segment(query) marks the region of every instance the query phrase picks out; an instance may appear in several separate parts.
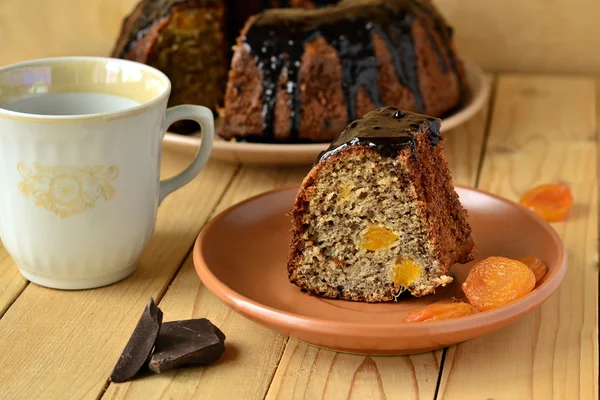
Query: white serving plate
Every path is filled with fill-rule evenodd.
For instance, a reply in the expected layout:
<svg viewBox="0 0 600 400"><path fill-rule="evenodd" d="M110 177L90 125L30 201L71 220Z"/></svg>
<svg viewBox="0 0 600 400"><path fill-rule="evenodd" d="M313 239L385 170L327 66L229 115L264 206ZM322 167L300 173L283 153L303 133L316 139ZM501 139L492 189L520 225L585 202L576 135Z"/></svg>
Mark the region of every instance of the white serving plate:
<svg viewBox="0 0 600 400"><path fill-rule="evenodd" d="M229 161L256 164L310 164L316 161L318 154L329 146L329 143L301 144L248 143L227 141L216 135L211 158ZM455 113L443 119L441 126L442 132L446 132L464 123L470 119L485 105L490 93L490 80L477 65L469 61L465 61L465 66L468 83L471 89L471 98L464 106ZM201 141L200 135L183 135L172 133L166 133L164 140L165 148L184 152L195 153Z"/></svg>

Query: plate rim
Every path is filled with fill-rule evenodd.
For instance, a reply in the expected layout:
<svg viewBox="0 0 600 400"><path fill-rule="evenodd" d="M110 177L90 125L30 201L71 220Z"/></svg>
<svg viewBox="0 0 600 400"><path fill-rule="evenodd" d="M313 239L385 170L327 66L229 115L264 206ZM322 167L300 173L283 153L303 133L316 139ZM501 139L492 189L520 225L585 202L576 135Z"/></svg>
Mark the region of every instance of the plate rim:
<svg viewBox="0 0 600 400"><path fill-rule="evenodd" d="M553 280L546 279L530 293L522 298L499 308L452 319L435 321L420 324L398 321L384 324L378 323L363 323L331 320L300 315L270 307L240 294L220 280L213 274L205 261L200 248L205 237L218 222L234 210L250 202L284 191L297 190L300 184L291 184L261 193L248 198L225 209L208 222L199 234L193 247L193 260L196 271L202 282L215 296L229 307L250 319L261 322L270 327L275 326L282 328L287 332L293 331L294 327L302 326L313 332L337 336L364 337L382 337L397 336L400 330L404 336L427 334L435 326L436 335L467 331L481 326L500 327L512 322L539 307L557 290L564 278L567 268L567 260L565 247L556 230L547 222L527 208L504 197L465 185L455 185L455 189L487 196L523 211L545 229L550 235L554 244L559 251L558 266ZM214 291L215 285L220 290ZM345 334L347 330L352 334Z"/></svg>
<svg viewBox="0 0 600 400"><path fill-rule="evenodd" d="M277 153L281 156L292 154L317 154L328 146L330 142L296 144L274 143L254 143L232 142L221 140L215 140L212 157L226 160L230 158L216 155L223 152L234 154L238 160L237 153L241 152L256 155L264 152ZM491 92L491 77L486 74L479 65L468 59L463 59L463 63L467 72L467 82L476 79L479 83L479 89L467 104L456 112L447 117L442 119L441 132L445 132L453 129L471 119L476 113L480 111ZM181 146L196 149L201 141L201 136L179 134L167 132L164 137L164 144L168 146ZM219 136L215 132L215 137Z"/></svg>

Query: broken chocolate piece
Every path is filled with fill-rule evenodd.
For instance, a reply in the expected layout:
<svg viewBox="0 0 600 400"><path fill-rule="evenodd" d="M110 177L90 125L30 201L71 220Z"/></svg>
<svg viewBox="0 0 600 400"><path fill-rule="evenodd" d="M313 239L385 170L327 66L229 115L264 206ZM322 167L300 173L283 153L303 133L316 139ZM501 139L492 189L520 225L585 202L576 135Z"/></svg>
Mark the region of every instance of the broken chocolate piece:
<svg viewBox="0 0 600 400"><path fill-rule="evenodd" d="M218 360L224 352L224 346L225 336L222 331L205 318L167 322L162 325L156 344L155 351L151 358L149 365L150 370L159 373L181 366L202 365L208 365Z"/></svg>
<svg viewBox="0 0 600 400"><path fill-rule="evenodd" d="M123 352L120 357L111 374L110 381L119 383L127 381L136 375L148 360L154 346L160 330L163 316L162 312L155 304L152 297L148 303Z"/></svg>

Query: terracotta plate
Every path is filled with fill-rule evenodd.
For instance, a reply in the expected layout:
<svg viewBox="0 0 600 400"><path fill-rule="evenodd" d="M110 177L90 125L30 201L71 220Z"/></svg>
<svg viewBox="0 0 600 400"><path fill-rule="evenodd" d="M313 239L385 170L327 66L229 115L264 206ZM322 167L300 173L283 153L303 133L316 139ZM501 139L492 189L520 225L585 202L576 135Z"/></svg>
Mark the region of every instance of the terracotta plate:
<svg viewBox="0 0 600 400"><path fill-rule="evenodd" d="M310 164L315 161L319 153L327 148L330 143L304 144L268 144L231 142L223 140L217 135L215 139L214 146L211 157L215 159L238 162L265 164ZM442 120L442 131L445 132L465 122L474 116L485 104L489 95L490 83L489 79L476 64L466 61L465 66L467 74L467 78L472 94L470 100L458 111ZM180 135L172 133L166 133L164 143L167 148L174 150L195 153L200 143L200 137L196 135ZM219 121L217 119L216 124L218 130Z"/></svg>
<svg viewBox="0 0 600 400"><path fill-rule="evenodd" d="M238 204L225 211L212 220L199 235L194 251L194 260L197 271L204 284L223 302L241 314L271 329L315 345L340 351L368 354L407 354L434 350L477 337L496 330L514 321L538 307L556 290L566 271L566 258L561 241L551 226L528 210L508 200L470 188L456 187L462 202L469 213L473 234L478 246L478 260L493 255L516 257L537 255L550 269L542 283L527 296L501 308L451 320L416 323L401 322L409 310L446 299L458 294L471 264L453 266L451 271L456 281L431 296L421 298L403 297L395 303L370 304L318 298L302 292L287 280L286 261L290 236L290 221L286 214L290 209L298 188L294 186L266 193Z"/></svg>

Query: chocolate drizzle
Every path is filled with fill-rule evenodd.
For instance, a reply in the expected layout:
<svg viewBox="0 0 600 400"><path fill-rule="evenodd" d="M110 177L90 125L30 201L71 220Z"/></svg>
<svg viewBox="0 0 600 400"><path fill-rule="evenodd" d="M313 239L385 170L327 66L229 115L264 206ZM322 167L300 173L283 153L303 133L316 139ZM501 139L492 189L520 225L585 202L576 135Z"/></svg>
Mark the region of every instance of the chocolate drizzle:
<svg viewBox="0 0 600 400"><path fill-rule="evenodd" d="M416 110L420 112L424 111L424 102L420 90L416 51L414 41L412 35L412 25L415 19L414 15L409 13L405 13L394 21L385 21L381 28L378 32L385 42L392 57L397 79L400 84L409 88L414 98Z"/></svg>
<svg viewBox="0 0 600 400"><path fill-rule="evenodd" d="M434 30L437 32L438 36L442 41L442 45L447 49L452 49L453 28L445 23L443 17L433 8L419 2L415 2L416 6L420 9L420 11L428 16L433 23ZM447 51L446 54L448 59L449 67L455 75L459 81L459 94L461 103L466 95L465 90L465 85L463 81L463 75L459 73L459 72L454 51ZM438 58L442 71L447 73L448 67L443 52L432 34L431 30L426 30L429 39Z"/></svg>
<svg viewBox="0 0 600 400"><path fill-rule="evenodd" d="M378 84L371 84L378 79L377 63L372 42L370 37L372 24L360 18L341 19L334 24L319 23L318 28L310 25L311 20L297 19L285 19L280 21L280 25L255 23L245 37L244 42L248 44L256 59L258 67L263 71L263 104L262 108L263 124L263 133L265 137L273 137L275 107L281 74L285 73L287 84L284 88L290 96L290 140L298 137L300 117L300 99L298 87L298 75L305 44L313 40L319 34L337 51L342 67L342 87L346 101L348 115L354 116L356 94L360 88L365 88L370 99L377 107L383 106Z"/></svg>
<svg viewBox="0 0 600 400"><path fill-rule="evenodd" d="M459 77L456 62L449 48L451 44L451 32L442 18L428 3L417 0L345 0L337 6L313 10L283 9L265 11L257 16L243 38L263 73L263 137L274 138L275 107L278 89L285 89L290 96L290 141L298 140L300 116L299 69L305 45L319 36L323 37L337 52L342 68L342 85L349 120L356 119L356 95L363 88L376 108L385 106L379 89L379 71L372 36L377 34L384 40L393 59L395 73L399 83L409 89L413 95L417 112L424 112L424 103L420 90L417 57L412 30L415 21L420 20L425 25L433 27L443 47L427 28L428 36L443 71L450 69ZM281 87L280 80L284 73L286 85Z"/></svg>
<svg viewBox="0 0 600 400"><path fill-rule="evenodd" d="M342 68L342 86L348 115L351 119L355 119L356 97L361 88L365 88L370 101L377 107L385 106L379 90L377 60L375 54L373 43L371 39L373 24L358 18L351 18L340 21L336 24L326 24L320 28L319 32L330 45L334 47L340 59Z"/></svg>
<svg viewBox="0 0 600 400"><path fill-rule="evenodd" d="M399 110L394 107L383 107L370 112L363 117L351 123L331 144L328 149L320 154L318 158L319 161L348 146L363 145L376 149L384 157L396 157L401 150L409 146L414 154L416 149L416 132L426 133L432 146L437 145L440 139L440 120L420 114Z"/></svg>

